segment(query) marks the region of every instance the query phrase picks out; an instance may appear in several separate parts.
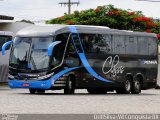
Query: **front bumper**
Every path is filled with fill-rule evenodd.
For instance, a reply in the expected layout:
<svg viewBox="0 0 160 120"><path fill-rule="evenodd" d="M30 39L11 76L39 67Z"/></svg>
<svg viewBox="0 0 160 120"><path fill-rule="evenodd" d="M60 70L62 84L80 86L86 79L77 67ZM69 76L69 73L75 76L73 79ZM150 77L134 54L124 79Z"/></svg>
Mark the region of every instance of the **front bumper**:
<svg viewBox="0 0 160 120"><path fill-rule="evenodd" d="M38 81L27 81L13 80L9 80L8 83L9 87L12 88L26 88L41 89L50 89L52 85L50 78L49 80L41 81L36 80Z"/></svg>

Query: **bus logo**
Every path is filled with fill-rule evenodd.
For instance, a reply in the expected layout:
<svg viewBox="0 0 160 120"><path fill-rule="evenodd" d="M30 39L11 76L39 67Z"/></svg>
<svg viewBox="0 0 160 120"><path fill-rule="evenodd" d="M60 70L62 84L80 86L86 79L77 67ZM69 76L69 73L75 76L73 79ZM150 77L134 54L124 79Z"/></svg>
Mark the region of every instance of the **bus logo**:
<svg viewBox="0 0 160 120"><path fill-rule="evenodd" d="M121 75L124 71L124 68L126 68L122 66L118 66L119 64L119 57L117 54L114 58L111 56L108 57L105 61L102 68L102 72L105 74L109 74L110 73L114 75L119 74L120 73ZM107 67L110 66L109 70L106 70L105 66L106 67Z"/></svg>
<svg viewBox="0 0 160 120"><path fill-rule="evenodd" d="M143 60L142 59L141 64L157 64L159 63L155 60Z"/></svg>

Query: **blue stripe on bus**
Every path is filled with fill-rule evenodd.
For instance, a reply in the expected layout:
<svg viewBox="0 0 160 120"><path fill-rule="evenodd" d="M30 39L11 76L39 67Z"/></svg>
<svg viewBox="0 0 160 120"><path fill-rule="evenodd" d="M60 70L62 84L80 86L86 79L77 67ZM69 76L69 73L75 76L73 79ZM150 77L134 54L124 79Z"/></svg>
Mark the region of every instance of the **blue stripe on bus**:
<svg viewBox="0 0 160 120"><path fill-rule="evenodd" d="M73 41L73 36L71 36L72 38L73 45L76 46L74 40ZM79 52L76 47L74 47L76 51L77 54Z"/></svg>
<svg viewBox="0 0 160 120"><path fill-rule="evenodd" d="M53 82L54 82L64 75L65 74L73 70L80 68L81 67L71 67L73 68L69 68L61 71L53 76L49 79L44 81L38 81L40 80L34 81L25 81L13 80L9 80L9 81L8 83L11 88L27 88L42 89L50 89L50 86L51 88ZM23 86L23 84L27 84L30 86Z"/></svg>
<svg viewBox="0 0 160 120"><path fill-rule="evenodd" d="M80 58L87 71L93 76L99 80L106 82L113 82L109 80L107 80L97 74L92 68L88 62L88 59L87 61L86 57L84 53L79 53Z"/></svg>
<svg viewBox="0 0 160 120"><path fill-rule="evenodd" d="M74 26L68 26L69 29L71 33L78 33L76 27Z"/></svg>
<svg viewBox="0 0 160 120"><path fill-rule="evenodd" d="M4 43L2 47L2 55L5 55L5 51L6 47L12 43L12 41L7 41L9 42Z"/></svg>
<svg viewBox="0 0 160 120"><path fill-rule="evenodd" d="M8 83L9 87L12 88L27 88L42 89L50 89L52 84L50 78L49 80L41 81L36 80L38 81L27 81L13 80L9 80ZM30 86L24 86L24 84L28 84Z"/></svg>
<svg viewBox="0 0 160 120"><path fill-rule="evenodd" d="M48 48L48 56L51 56L54 48L57 44L61 43L61 41L56 41L52 43L51 43Z"/></svg>
<svg viewBox="0 0 160 120"><path fill-rule="evenodd" d="M72 33L76 33L78 35L80 44L81 44L81 48L83 52L82 53L78 53L79 56L84 66L89 73L94 77L101 81L108 82L113 82L111 80L107 80L104 78L98 75L93 69L90 65L84 53L83 47L81 42L80 39L79 35L75 26L69 26L70 32ZM76 46L74 42L75 48ZM73 40L73 37L72 38Z"/></svg>
<svg viewBox="0 0 160 120"><path fill-rule="evenodd" d="M68 27L71 32L72 33L76 33L78 36L78 40L80 43L82 51L84 52L84 50L82 46L78 32L75 26L68 26ZM75 47L75 44L73 36L71 36L72 38L72 40ZM77 53L78 53L80 52L76 49L78 48L75 48Z"/></svg>
<svg viewBox="0 0 160 120"><path fill-rule="evenodd" d="M73 70L80 68L81 67L71 67L73 68L68 68L64 70L63 70L56 74L52 77L51 78L52 81L55 81L62 76L67 73Z"/></svg>

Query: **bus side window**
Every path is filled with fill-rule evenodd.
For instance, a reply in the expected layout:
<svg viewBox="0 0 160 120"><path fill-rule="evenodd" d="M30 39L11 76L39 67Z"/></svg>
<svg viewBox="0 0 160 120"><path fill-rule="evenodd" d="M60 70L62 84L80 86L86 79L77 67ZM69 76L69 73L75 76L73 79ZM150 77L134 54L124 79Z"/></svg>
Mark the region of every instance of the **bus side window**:
<svg viewBox="0 0 160 120"><path fill-rule="evenodd" d="M70 54L75 54L76 52L76 51L73 44L71 38L68 43L68 47L67 52L68 56Z"/></svg>
<svg viewBox="0 0 160 120"><path fill-rule="evenodd" d="M110 35L96 34L81 34L81 37L83 45L84 51L87 53L106 53L111 52L111 37Z"/></svg>
<svg viewBox="0 0 160 120"><path fill-rule="evenodd" d="M79 34L73 33L75 34L72 34L71 38L72 36L72 41L75 46L76 47L74 47L77 52L79 53L83 52L82 47L81 48L82 41L79 40L82 40L78 38L81 38Z"/></svg>
<svg viewBox="0 0 160 120"><path fill-rule="evenodd" d="M92 48L93 48L93 46L95 39L95 35L91 34L80 34L80 36L82 43L84 51L84 52L89 53L90 53L94 52Z"/></svg>
<svg viewBox="0 0 160 120"><path fill-rule="evenodd" d="M112 54L113 51L112 48L111 35L105 35L106 45L105 44L106 48L106 53Z"/></svg>
<svg viewBox="0 0 160 120"><path fill-rule="evenodd" d="M94 52L95 50L96 52L97 53L102 53L103 54L111 52L111 36L109 35L99 34L97 35L96 36L95 41L93 45Z"/></svg>
<svg viewBox="0 0 160 120"><path fill-rule="evenodd" d="M138 54L141 55L148 55L148 42L147 37L138 37Z"/></svg>
<svg viewBox="0 0 160 120"><path fill-rule="evenodd" d="M149 37L148 40L149 54L150 55L156 55L157 53L157 42L156 38L153 38Z"/></svg>
<svg viewBox="0 0 160 120"><path fill-rule="evenodd" d="M66 33L62 34L56 36L56 41L61 41L61 43L55 46L53 51L52 60L52 66L56 66L60 64L61 63L64 56L62 55L64 55L64 51L66 47L66 43L68 39L68 34Z"/></svg>
<svg viewBox="0 0 160 120"><path fill-rule="evenodd" d="M113 53L116 54L125 54L125 42L124 44L125 40L125 36L119 35L113 35L112 41L113 39L112 47L113 45L112 49L113 47Z"/></svg>
<svg viewBox="0 0 160 120"><path fill-rule="evenodd" d="M126 36L126 43L125 41L126 45L126 54L131 55L136 55L138 52L137 41L137 37L131 36Z"/></svg>

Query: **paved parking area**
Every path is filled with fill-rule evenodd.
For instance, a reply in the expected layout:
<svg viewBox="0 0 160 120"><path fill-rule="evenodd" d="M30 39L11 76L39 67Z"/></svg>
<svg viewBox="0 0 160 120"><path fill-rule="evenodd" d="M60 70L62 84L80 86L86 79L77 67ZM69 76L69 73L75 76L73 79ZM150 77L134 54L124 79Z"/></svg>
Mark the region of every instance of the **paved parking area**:
<svg viewBox="0 0 160 120"><path fill-rule="evenodd" d="M48 90L46 94L42 94L30 95L28 91L29 90L21 89L11 89L7 87L1 86L0 87L0 113L10 113L21 114L25 113L40 114L38 113L45 114L98 114L102 114L123 113L136 113L140 114L149 113L160 113L160 90L153 90L155 89L142 91L142 93L138 95L120 95L115 93L111 93L99 95L92 95L88 94L86 90L77 90L75 95L64 95L62 90L60 91L49 91Z"/></svg>

